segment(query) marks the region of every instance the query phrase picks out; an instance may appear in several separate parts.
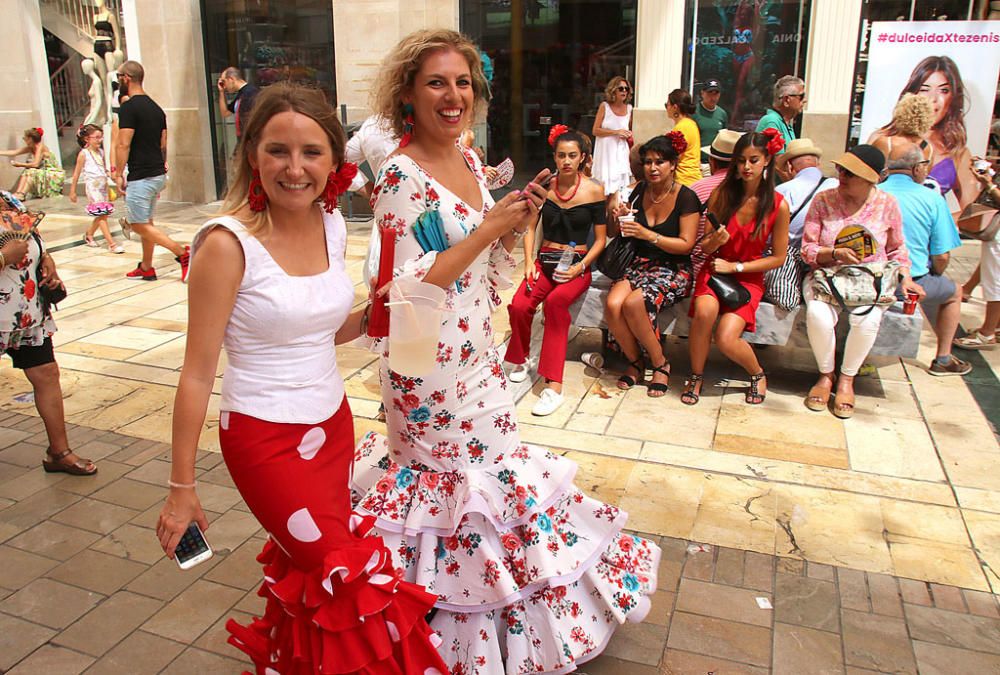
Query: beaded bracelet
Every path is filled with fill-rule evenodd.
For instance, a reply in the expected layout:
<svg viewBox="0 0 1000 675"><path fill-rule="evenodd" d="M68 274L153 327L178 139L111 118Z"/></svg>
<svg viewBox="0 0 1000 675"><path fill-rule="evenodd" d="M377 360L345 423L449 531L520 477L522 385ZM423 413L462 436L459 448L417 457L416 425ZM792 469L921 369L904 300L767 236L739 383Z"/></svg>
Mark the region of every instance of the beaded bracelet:
<svg viewBox="0 0 1000 675"><path fill-rule="evenodd" d="M188 484L175 482L175 481L168 479L167 483L169 487L174 488L189 489L194 489L197 485L197 481L192 481L194 482Z"/></svg>

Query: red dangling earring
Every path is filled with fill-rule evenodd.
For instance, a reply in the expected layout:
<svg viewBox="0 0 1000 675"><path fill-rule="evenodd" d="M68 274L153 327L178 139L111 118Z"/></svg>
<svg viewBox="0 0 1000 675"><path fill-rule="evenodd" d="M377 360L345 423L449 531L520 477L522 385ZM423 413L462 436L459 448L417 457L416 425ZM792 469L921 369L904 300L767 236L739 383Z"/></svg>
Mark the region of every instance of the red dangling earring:
<svg viewBox="0 0 1000 675"><path fill-rule="evenodd" d="M263 186L260 176L259 170L253 169L247 197L250 209L254 212L261 212L267 209L268 202L268 198Z"/></svg>
<svg viewBox="0 0 1000 675"><path fill-rule="evenodd" d="M414 126L414 109L412 103L407 103L403 105L402 110L404 117L403 133L399 143L399 147L406 147L412 139L412 134Z"/></svg>
<svg viewBox="0 0 1000 675"><path fill-rule="evenodd" d="M349 162L342 162L337 171L331 171L328 177L322 196L323 206L325 211L332 214L336 209L339 195L347 191L356 175L358 170L357 165Z"/></svg>

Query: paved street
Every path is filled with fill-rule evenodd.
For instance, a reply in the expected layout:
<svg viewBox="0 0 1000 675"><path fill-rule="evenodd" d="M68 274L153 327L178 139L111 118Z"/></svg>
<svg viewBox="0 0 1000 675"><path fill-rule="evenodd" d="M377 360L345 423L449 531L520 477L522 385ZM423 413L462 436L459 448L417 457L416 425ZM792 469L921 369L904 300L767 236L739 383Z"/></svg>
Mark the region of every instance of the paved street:
<svg viewBox="0 0 1000 675"><path fill-rule="evenodd" d="M571 337L563 408L549 418L530 417L541 383L520 389L520 428L524 440L553 448L581 464L577 482L584 490L629 512L629 528L661 542L664 552L658 592L648 622L622 628L603 656L581 669L590 675L676 673L1000 673L1000 480L996 417L1000 408L1000 350L974 355L975 372L967 378L933 378L925 370L933 351L933 335L925 328L919 360L876 359L877 374L858 381L858 414L847 422L806 410L801 402L815 375L810 351L774 347L760 352L771 383L765 406L752 409L742 402L747 378L716 355L710 362L701 404L682 406L677 391L688 368L685 341L671 339L672 390L664 399L648 399L642 386L623 394L613 384L618 373L600 373L580 363L579 354L599 348L599 331L580 331ZM0 617L0 673L238 673L245 664L223 638L226 617L245 619L262 606L255 594L261 570L254 560L264 536L234 490L217 449L219 380L201 439L199 494L213 524L208 534L217 557L186 573L164 558L152 533L167 479L171 406L183 357L187 304L177 265L168 254L157 257L157 283L128 281L121 276L139 260L139 242L129 242L122 257L77 245L87 221L54 200L42 228L71 294L55 317L60 329L55 337L73 448L101 465L96 479L44 474L40 462L46 443L26 379L5 361L0 373ZM379 428L377 374L372 356L359 348L338 349L358 435ZM163 204L160 222L176 239L188 242L212 208ZM370 224L351 223L347 259L361 303L360 269ZM963 281L978 259L976 243L965 243L948 272ZM965 328L976 326L984 304L977 299L962 308ZM494 315L499 339L506 339L506 312Z"/></svg>

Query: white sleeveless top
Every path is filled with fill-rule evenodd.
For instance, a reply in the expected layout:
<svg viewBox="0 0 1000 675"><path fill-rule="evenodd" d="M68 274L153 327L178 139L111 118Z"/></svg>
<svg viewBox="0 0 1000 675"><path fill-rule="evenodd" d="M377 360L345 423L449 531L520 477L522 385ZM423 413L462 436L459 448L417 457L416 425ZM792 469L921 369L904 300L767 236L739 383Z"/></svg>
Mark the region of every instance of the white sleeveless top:
<svg viewBox="0 0 1000 675"><path fill-rule="evenodd" d="M345 395L345 386L336 361L335 335L347 318L353 304L354 292L345 264L346 226L340 213L323 214L329 265L325 272L309 276L290 276L283 271L256 237L250 235L237 219L227 216L211 219L199 230L192 244L192 264L195 264L197 250L207 234L216 227L224 227L236 235L242 247L245 259L244 273L225 332L224 345L228 360L223 377L221 411L240 413L270 422L316 424L329 418L340 408Z"/></svg>
<svg viewBox="0 0 1000 675"><path fill-rule="evenodd" d="M85 161L83 169L81 173L81 177L84 182L95 180L107 180L108 173L104 167L103 158L100 162L91 150L85 148L80 151L84 153Z"/></svg>

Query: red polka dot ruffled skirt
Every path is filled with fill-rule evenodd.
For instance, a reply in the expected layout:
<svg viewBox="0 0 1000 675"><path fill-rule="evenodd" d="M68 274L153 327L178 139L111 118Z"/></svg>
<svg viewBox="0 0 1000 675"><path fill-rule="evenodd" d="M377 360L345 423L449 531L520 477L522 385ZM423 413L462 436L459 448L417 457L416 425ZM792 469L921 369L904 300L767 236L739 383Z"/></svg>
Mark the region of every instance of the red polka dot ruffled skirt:
<svg viewBox="0 0 1000 675"><path fill-rule="evenodd" d="M348 484L353 454L353 423L346 399L336 414L317 425L271 423L237 413L222 412L220 437L223 455L234 482L250 509L271 536L257 560L263 564L264 578L258 594L266 599L265 613L247 626L228 621L229 642L251 656L257 675L355 674L364 675L442 675L447 670L436 648L440 641L424 620L437 598L420 587L402 580L401 573L392 567L390 553L378 536L367 536L375 519L352 514Z"/></svg>

